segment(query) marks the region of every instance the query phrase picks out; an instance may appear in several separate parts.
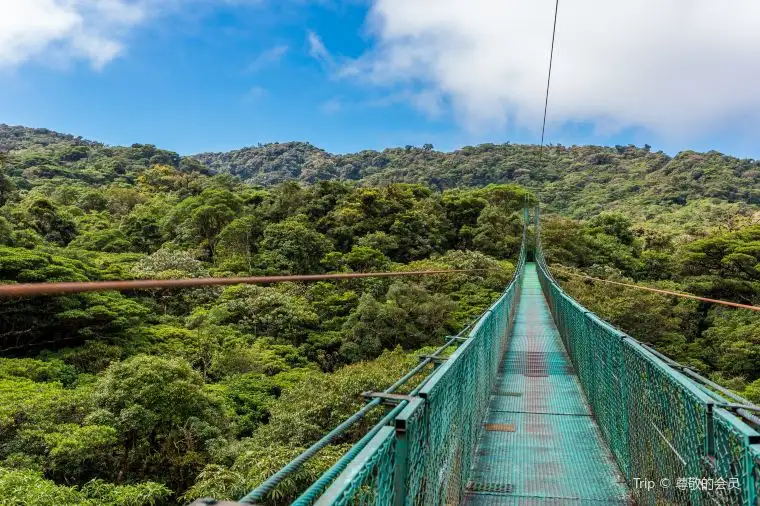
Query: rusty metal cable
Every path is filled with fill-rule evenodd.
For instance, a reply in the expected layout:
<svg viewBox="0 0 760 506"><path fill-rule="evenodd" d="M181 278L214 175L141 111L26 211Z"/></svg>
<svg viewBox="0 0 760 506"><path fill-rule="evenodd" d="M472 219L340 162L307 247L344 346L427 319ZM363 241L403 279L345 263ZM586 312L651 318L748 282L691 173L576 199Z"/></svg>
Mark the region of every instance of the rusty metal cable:
<svg viewBox="0 0 760 506"><path fill-rule="evenodd" d="M599 278L577 273L554 267L551 268L560 273L572 276L600 282L642 290L665 295L674 296L727 306L737 308L746 309L754 311L760 311L760 307L756 306L709 298L697 296L692 294L685 293L653 288L639 285L626 283Z"/></svg>
<svg viewBox="0 0 760 506"><path fill-rule="evenodd" d="M265 284L281 282L302 282L379 277L394 277L440 275L489 271L494 269L454 269L448 270L408 271L298 275L243 277L213 278L191 278L160 280L134 280L112 281L29 283L0 285L0 298L10 298L49 295L57 295L104 291L126 291L152 289L164 289L243 284Z"/></svg>

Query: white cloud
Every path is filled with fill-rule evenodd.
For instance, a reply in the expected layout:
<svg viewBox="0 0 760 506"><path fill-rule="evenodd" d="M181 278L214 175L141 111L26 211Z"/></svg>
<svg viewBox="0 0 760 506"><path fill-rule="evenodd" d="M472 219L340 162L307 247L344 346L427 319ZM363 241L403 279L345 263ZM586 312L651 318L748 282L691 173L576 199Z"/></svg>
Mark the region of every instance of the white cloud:
<svg viewBox="0 0 760 506"><path fill-rule="evenodd" d="M309 54L318 61L325 67L334 67L334 58L325 46L321 38L313 31L307 31L307 40L309 48Z"/></svg>
<svg viewBox="0 0 760 506"><path fill-rule="evenodd" d="M590 122L608 132L630 127L642 127L666 136L705 132L729 121L741 121L747 127L760 129L760 29L760 3L755 0L640 0L636 2L613 0L577 0L560 4L549 116L550 122ZM553 0L374 0L368 24L376 43L371 51L342 68L342 74L394 89L413 90L409 100L427 111L439 111L444 104L449 105L460 120L470 128L502 128L509 123L521 128L540 129L554 6ZM319 55L325 46L316 38L311 51Z"/></svg>
<svg viewBox="0 0 760 506"><path fill-rule="evenodd" d="M67 60L73 58L88 60L94 68L100 68L122 52L124 48L122 37L128 29L144 21L147 15L147 1L113 0L0 0L0 67L13 67L32 59L52 59Z"/></svg>
<svg viewBox="0 0 760 506"><path fill-rule="evenodd" d="M202 5L225 4L248 6L258 6L264 0L0 0L0 69L16 67L30 60L39 60L51 64L60 64L75 60L88 61L94 69L99 69L123 53L130 30L144 23L151 18L179 11L183 8L196 8Z"/></svg>
<svg viewBox="0 0 760 506"><path fill-rule="evenodd" d="M290 48L286 45L278 45L263 51L252 60L247 69L250 72L254 72L262 69L268 66L278 63L285 55Z"/></svg>

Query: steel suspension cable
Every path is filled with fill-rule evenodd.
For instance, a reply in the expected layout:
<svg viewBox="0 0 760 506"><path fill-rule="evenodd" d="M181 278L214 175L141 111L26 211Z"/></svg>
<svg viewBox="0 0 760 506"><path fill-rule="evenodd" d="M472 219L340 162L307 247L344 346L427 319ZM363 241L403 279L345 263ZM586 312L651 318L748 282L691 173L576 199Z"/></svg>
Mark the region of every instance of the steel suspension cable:
<svg viewBox="0 0 760 506"><path fill-rule="evenodd" d="M264 284L282 282L301 282L379 277L394 277L440 275L490 271L495 269L462 269L357 273L318 274L246 277L210 278L191 278L160 280L134 280L112 281L74 282L53 282L10 284L0 285L0 298L8 298L47 295L57 295L115 290L116 291L126 291L150 289L163 289L244 284Z"/></svg>
<svg viewBox="0 0 760 506"><path fill-rule="evenodd" d="M746 309L754 311L760 311L760 307L756 306L709 298L703 297L681 292L659 289L633 284L609 280L576 273L554 267L552 269L563 274L590 280L647 291L660 294L685 298L732 307L737 308Z"/></svg>
<svg viewBox="0 0 760 506"><path fill-rule="evenodd" d="M540 152L540 159L543 154L543 152L548 106L551 78L556 34L559 0L556 0L555 5L554 17L549 63L545 99L545 103L542 126Z"/></svg>

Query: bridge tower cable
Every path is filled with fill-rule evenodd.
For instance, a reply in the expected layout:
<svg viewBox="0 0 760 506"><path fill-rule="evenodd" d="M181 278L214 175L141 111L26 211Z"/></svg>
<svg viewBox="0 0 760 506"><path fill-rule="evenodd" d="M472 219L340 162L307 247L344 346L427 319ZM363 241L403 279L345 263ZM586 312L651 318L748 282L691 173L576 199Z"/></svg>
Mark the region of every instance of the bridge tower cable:
<svg viewBox="0 0 760 506"><path fill-rule="evenodd" d="M554 50L555 46L557 21L558 15L559 0L555 0L555 5L554 16L549 62L545 98L545 102L542 125L540 150L539 155L539 159L542 160L545 137L546 122L547 118L549 95L550 89Z"/></svg>

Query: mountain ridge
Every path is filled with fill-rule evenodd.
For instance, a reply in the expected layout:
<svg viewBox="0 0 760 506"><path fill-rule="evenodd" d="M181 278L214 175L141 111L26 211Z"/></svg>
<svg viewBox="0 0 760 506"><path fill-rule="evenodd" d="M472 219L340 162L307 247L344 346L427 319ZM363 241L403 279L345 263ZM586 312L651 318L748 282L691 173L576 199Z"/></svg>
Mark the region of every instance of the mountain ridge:
<svg viewBox="0 0 760 506"><path fill-rule="evenodd" d="M146 144L134 144L128 147L110 146L50 130L0 125L0 146L10 161L34 152L41 160L27 159L16 176L76 178L96 166L101 166L101 173L95 180L106 182L120 179L109 173L110 167L131 177L153 164L167 164L186 172L199 171L237 176L249 185L268 187L294 180L308 185L323 180L350 181L365 185L382 185L399 182L423 184L440 190L508 183L517 184L531 190L551 209L575 218L589 218L605 210L625 210L641 220L652 220L663 214L679 214L690 205L710 219L715 214L750 214L760 209L760 161L743 159L713 151L701 153L689 150L670 156L661 151L652 152L649 146L547 146L542 155L538 146L507 143L469 146L450 152L435 151L432 145L398 147L343 154L333 154L310 143L296 141L261 144L224 152L209 152L184 156Z"/></svg>

